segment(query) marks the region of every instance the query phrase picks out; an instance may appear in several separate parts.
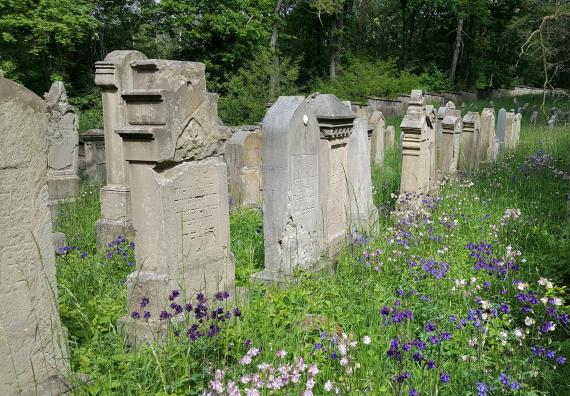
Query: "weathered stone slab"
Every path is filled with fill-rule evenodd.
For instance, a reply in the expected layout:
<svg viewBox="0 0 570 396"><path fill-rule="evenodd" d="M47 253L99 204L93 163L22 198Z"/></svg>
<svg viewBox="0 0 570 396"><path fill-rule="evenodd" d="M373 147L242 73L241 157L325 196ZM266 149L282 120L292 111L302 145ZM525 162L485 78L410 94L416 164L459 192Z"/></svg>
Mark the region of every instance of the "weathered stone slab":
<svg viewBox="0 0 570 396"><path fill-rule="evenodd" d="M461 142L463 123L460 115L447 115L442 121L441 159L439 169L442 174L447 175L451 175L457 172Z"/></svg>
<svg viewBox="0 0 570 396"><path fill-rule="evenodd" d="M511 150L515 150L518 146L520 139L521 124L522 118L522 114L518 113L517 112L514 116L513 121L513 137L511 143Z"/></svg>
<svg viewBox="0 0 570 396"><path fill-rule="evenodd" d="M313 268L319 257L319 229L321 221L319 186L319 137L323 130L319 131L319 124L306 98L299 96L279 98L268 111L263 122L262 161L265 263L265 269L253 277L257 279L278 282L290 277L297 268L308 269ZM336 129L328 129L324 135L334 134Z"/></svg>
<svg viewBox="0 0 570 396"><path fill-rule="evenodd" d="M94 129L86 132L80 136L80 140L83 144L84 150L84 166L85 172L88 182L95 184L102 184L106 183L106 161L105 150L104 131L100 129Z"/></svg>
<svg viewBox="0 0 570 396"><path fill-rule="evenodd" d="M374 166L382 167L384 163L385 137L385 121L384 117L381 112L375 110L369 119L369 124L374 128L370 142L370 146L371 164Z"/></svg>
<svg viewBox="0 0 570 396"><path fill-rule="evenodd" d="M479 153L481 162L494 162L496 159L499 147L499 143L496 136L495 127L495 112L494 108L484 108L481 114L481 127Z"/></svg>
<svg viewBox="0 0 570 396"><path fill-rule="evenodd" d="M445 106L439 107L437 112L436 131L436 168L439 172L441 169L442 147L443 143L443 128L442 124L443 120L446 116L451 115L460 116L460 111L456 109L454 102L448 101Z"/></svg>
<svg viewBox="0 0 570 396"><path fill-rule="evenodd" d="M468 112L463 118L463 128L461 136L461 142L460 155L458 167L459 170L465 172L470 172L478 169L480 161L480 139L481 119L479 113L475 112Z"/></svg>
<svg viewBox="0 0 570 396"><path fill-rule="evenodd" d="M510 151L514 150L515 146L515 112L506 112L505 123L505 135L504 142L505 150Z"/></svg>
<svg viewBox="0 0 570 396"><path fill-rule="evenodd" d="M500 152L504 150L505 146L506 125L507 123L506 117L507 115L506 109L502 108L498 111L497 117L496 136L499 143L499 147L498 151Z"/></svg>
<svg viewBox="0 0 570 396"><path fill-rule="evenodd" d="M385 148L388 149L393 149L395 146L395 127L393 126L388 126L386 129L386 133Z"/></svg>
<svg viewBox="0 0 570 396"><path fill-rule="evenodd" d="M21 85L0 77L0 193L0 302L2 309L0 320L0 395L57 395L67 390L63 377L69 371L66 333L61 324L58 311L54 250L51 237L52 227L48 204L47 172L48 154L47 138L49 130L49 112L47 103Z"/></svg>
<svg viewBox="0 0 570 396"><path fill-rule="evenodd" d="M226 142L224 157L228 168L229 190L230 198L232 205L241 206L252 206L259 205L262 200L261 155L261 131L255 127L248 130L239 130L233 133L232 137Z"/></svg>

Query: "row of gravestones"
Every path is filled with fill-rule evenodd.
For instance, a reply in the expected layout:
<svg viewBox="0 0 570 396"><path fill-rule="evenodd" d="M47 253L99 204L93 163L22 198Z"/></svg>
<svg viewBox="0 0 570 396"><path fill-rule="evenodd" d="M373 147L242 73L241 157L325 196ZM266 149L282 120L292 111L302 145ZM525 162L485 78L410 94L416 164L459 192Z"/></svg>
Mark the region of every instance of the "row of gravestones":
<svg viewBox="0 0 570 396"><path fill-rule="evenodd" d="M446 176L452 176L459 171L468 173L478 169L481 163L488 163L496 161L498 153L505 150L511 151L516 148L520 140L521 114L500 109L495 121L495 109L486 107L481 113L469 112L462 118L460 110L456 109L452 102L448 102L446 106L438 109L437 113L431 104L427 106L421 90L412 91L410 103L406 114L401 124L402 134L402 165L400 193L428 193L437 187L438 182Z"/></svg>
<svg viewBox="0 0 570 396"><path fill-rule="evenodd" d="M138 310L142 299L149 301L145 308L152 316L144 324L128 317L119 321L131 344L138 344L166 324L158 319L170 290L181 289L189 293L204 291L209 294L234 287L234 265L230 250L227 169L222 153L230 130L220 124L217 114L217 95L206 92L205 67L201 63L148 59L138 51L114 51L96 65L95 82L102 89L107 182L100 192L102 218L96 224L99 247L103 248L120 234L133 239L136 230L136 271L127 278L129 312ZM77 113L71 116L62 85L58 83L46 97L46 102L15 82L0 78L0 172L2 176L0 210L0 288L2 307L0 352L5 358L0 365L0 394L58 394L66 388L64 378L69 367L65 332L58 315L51 211L59 201L75 196L78 190ZM278 282L288 279L297 268L314 269L336 254L351 227L368 227L377 215L372 200L369 130L367 119L358 117L333 95L317 95L309 97L280 97L264 117L261 147L264 213L265 269L254 278Z"/></svg>

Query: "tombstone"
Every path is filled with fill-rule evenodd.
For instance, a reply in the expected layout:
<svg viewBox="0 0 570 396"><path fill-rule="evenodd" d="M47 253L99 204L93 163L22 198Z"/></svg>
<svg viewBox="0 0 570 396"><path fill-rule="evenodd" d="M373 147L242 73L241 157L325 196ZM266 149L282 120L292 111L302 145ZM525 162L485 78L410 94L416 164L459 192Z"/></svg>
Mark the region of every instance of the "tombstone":
<svg viewBox="0 0 570 396"><path fill-rule="evenodd" d="M427 125L428 125L427 131L429 146L428 144L429 166L429 173L430 181L436 181L437 177L437 149L436 134L437 114L433 105L426 105L425 108ZM413 105L413 102L410 103Z"/></svg>
<svg viewBox="0 0 570 396"><path fill-rule="evenodd" d="M348 170L347 174L350 205L350 225L351 229L356 228L360 230L365 229L369 229L376 221L378 213L373 204L371 167L368 154L369 150L367 135L368 127L368 121L363 118L357 118L354 122L354 127L348 143Z"/></svg>
<svg viewBox="0 0 570 396"><path fill-rule="evenodd" d="M369 120L369 124L374 128L370 141L370 151L371 165L376 166L382 167L384 162L385 138L385 120L381 112L375 110Z"/></svg>
<svg viewBox="0 0 570 396"><path fill-rule="evenodd" d="M505 132L507 122L506 117L507 114L506 109L502 108L498 112L497 118L496 135L499 143L498 150L500 152L504 151L505 145L505 136L506 130Z"/></svg>
<svg viewBox="0 0 570 396"><path fill-rule="evenodd" d="M230 199L233 205L240 206L255 206L260 204L262 200L261 161L261 146L262 142L261 131L255 127L248 130L240 130L234 133L230 139L226 142L224 157L227 163Z"/></svg>
<svg viewBox="0 0 570 396"><path fill-rule="evenodd" d="M511 150L515 150L518 146L520 140L521 122L522 118L522 114L518 113L515 113L513 120L513 137L511 143Z"/></svg>
<svg viewBox="0 0 570 396"><path fill-rule="evenodd" d="M514 128L515 120L515 112L511 111L512 112L506 112L505 125L505 131L504 146L506 150L510 151L514 149L515 145L515 132Z"/></svg>
<svg viewBox="0 0 570 396"><path fill-rule="evenodd" d="M480 154L481 151L479 147L481 138L480 132L481 126L481 119L479 113L475 112L468 112L463 118L463 128L461 136L461 142L460 155L458 169L464 172L471 172L479 168Z"/></svg>
<svg viewBox="0 0 570 396"><path fill-rule="evenodd" d="M553 128L557 125L558 119L558 114L559 110L555 107L553 107L549 112L549 117L547 123L547 124L549 128Z"/></svg>
<svg viewBox="0 0 570 396"><path fill-rule="evenodd" d="M347 214L349 210L349 195L347 182L348 160L348 141L353 129L355 114L347 108L343 107L339 100L333 95L319 95L308 99L310 106L317 119L320 131L319 156L319 194L321 218L321 249L325 257L331 258L337 255L346 239L348 228Z"/></svg>
<svg viewBox="0 0 570 396"><path fill-rule="evenodd" d="M386 131L385 148L388 150L393 149L395 146L395 127L393 126L387 126Z"/></svg>
<svg viewBox="0 0 570 396"><path fill-rule="evenodd" d="M319 229L321 222L321 212L319 202L319 126L313 111L305 98L300 96L282 96L274 103L265 116L262 128L262 164L265 262L265 269L254 275L254 279L276 282L284 281L292 275L295 269L312 269L319 259Z"/></svg>
<svg viewBox="0 0 570 396"><path fill-rule="evenodd" d="M44 96L48 104L50 113L50 126L48 136L48 191L50 199L49 205L53 222L57 217L58 207L61 203L75 199L79 193L80 187L80 179L78 175L78 158L79 136L78 131L79 117L75 108L69 104L63 82L57 81L52 84L49 92Z"/></svg>
<svg viewBox="0 0 570 396"><path fill-rule="evenodd" d="M479 153L480 162L495 162L498 151L498 143L495 131L495 112L494 108L484 108L481 114L480 120L481 124L480 136Z"/></svg>
<svg viewBox="0 0 570 396"><path fill-rule="evenodd" d="M95 83L101 88L104 119L104 133L107 183L100 191L101 218L96 222L97 248L102 251L107 248L109 243L114 240L120 235L130 240L134 239L134 230L132 222L131 191L129 170L125 158L122 138L113 131L126 124L126 104L121 95L123 90L132 89L133 85L132 76L130 69L131 62L146 59L145 55L137 51L131 51L117 50L107 55L104 61L95 62Z"/></svg>
<svg viewBox="0 0 570 396"><path fill-rule="evenodd" d="M522 108L520 112L522 114L523 114L528 110L529 104L530 103L526 102L525 103Z"/></svg>
<svg viewBox="0 0 570 396"><path fill-rule="evenodd" d="M438 168L442 175L452 175L456 173L458 169L459 155L461 147L461 143L463 124L460 114L454 113L446 116L442 121L442 131L441 150L440 152L441 156Z"/></svg>
<svg viewBox="0 0 570 396"><path fill-rule="evenodd" d="M536 125L538 115L538 111L535 109L534 109L531 115L530 120L530 125Z"/></svg>
<svg viewBox="0 0 570 396"><path fill-rule="evenodd" d="M135 59L122 72L130 75L131 87L121 92L125 113L115 132L122 140L130 178L133 224L136 231L136 271L127 276L127 284L129 312L139 311L141 298L150 298L150 303L144 308L152 314L149 322L132 320L129 315L120 321L130 346L147 342L158 329L163 330L167 324L158 317L162 310L169 310L168 294L174 289L182 290L188 297L199 291L212 298L217 291L232 289L234 284L234 267L230 251L227 169L222 156L225 140L230 136L227 128L220 126L217 111L217 95L206 92L205 66L201 63L152 59Z"/></svg>
<svg viewBox="0 0 570 396"><path fill-rule="evenodd" d="M441 171L442 167L443 153L447 149L444 145L446 141L447 141L443 135L443 120L448 116L461 117L461 111L457 110L453 102L448 101L445 106L439 108L437 113L436 128L436 167L437 171Z"/></svg>
<svg viewBox="0 0 570 396"><path fill-rule="evenodd" d="M60 321L57 300L58 293L55 274L55 259L51 236L52 227L48 201L47 172L48 154L47 137L50 130L50 111L46 102L23 86L0 77L0 177L0 281L2 316L0 320L0 395L58 395L68 390L63 376L69 373L66 332Z"/></svg>
<svg viewBox="0 0 570 396"><path fill-rule="evenodd" d="M515 113L520 113L521 109L521 107L519 103L518 104L518 100L515 96L514 101L514 113L517 114Z"/></svg>
<svg viewBox="0 0 570 396"><path fill-rule="evenodd" d="M105 150L104 131L101 129L93 129L84 133L80 136L80 140L83 144L84 150L84 163L85 175L89 183L96 184L102 184L106 183L106 163Z"/></svg>
<svg viewBox="0 0 570 396"><path fill-rule="evenodd" d="M425 104L421 91L412 91L413 103L415 105L409 106L400 126L403 134L402 149L402 167L400 189L400 193L429 193L430 185L429 131L428 122L432 122L430 118L426 117Z"/></svg>

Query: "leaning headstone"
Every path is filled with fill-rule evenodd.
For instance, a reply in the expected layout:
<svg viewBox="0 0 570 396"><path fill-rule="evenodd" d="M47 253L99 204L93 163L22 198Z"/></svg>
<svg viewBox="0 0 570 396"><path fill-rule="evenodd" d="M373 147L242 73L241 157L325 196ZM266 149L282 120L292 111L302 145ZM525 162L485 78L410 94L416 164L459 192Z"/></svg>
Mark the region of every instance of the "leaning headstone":
<svg viewBox="0 0 570 396"><path fill-rule="evenodd" d="M385 138L385 121L384 117L381 112L375 110L369 120L369 124L374 128L372 136L370 141L371 161L371 165L382 167L384 162Z"/></svg>
<svg viewBox="0 0 570 396"><path fill-rule="evenodd" d="M319 194L321 218L321 249L324 256L330 258L336 256L346 239L348 228L347 214L349 207L349 196L347 183L348 157L348 141L353 129L355 114L347 108L343 107L339 100L333 95L318 95L309 98L309 103L317 119L320 131L319 154Z"/></svg>
<svg viewBox="0 0 570 396"><path fill-rule="evenodd" d="M136 271L127 276L128 304L130 312L139 311L141 299L147 298L151 301L144 309L152 314L148 321L137 321L127 317L122 320L128 343L135 346L150 339L149 331L160 329L167 325L160 318L160 311L170 309L166 298L172 289L181 289L188 297L199 291L212 298L217 291L233 289L234 267L230 251L229 228L229 214L226 165L222 157L224 144L229 134L226 127L220 127L217 112L217 95L206 92L205 66L201 63L151 59L133 60L123 71L132 83L132 87L121 92L125 112L124 123L114 130L121 139L130 177L133 222L136 232Z"/></svg>
<svg viewBox="0 0 570 396"><path fill-rule="evenodd" d="M505 142L506 126L507 122L506 117L507 113L506 109L502 108L498 112L497 117L496 136L499 142L499 152L503 151L505 147Z"/></svg>
<svg viewBox="0 0 570 396"><path fill-rule="evenodd" d="M514 126L515 122L515 112L511 111L506 113L505 124L505 137L504 144L505 150L513 150L515 146L515 130Z"/></svg>
<svg viewBox="0 0 570 396"><path fill-rule="evenodd" d="M69 371L66 334L61 324L58 310L54 252L51 236L52 227L48 203L47 171L48 153L47 138L49 130L49 112L47 103L39 97L19 84L0 77L0 214L0 282L2 313L0 320L0 395L58 395L67 390L63 377Z"/></svg>
<svg viewBox="0 0 570 396"><path fill-rule="evenodd" d="M277 282L283 281L290 277L297 268L310 269L316 264L319 257L319 229L321 221L321 213L319 205L319 125L311 108L303 96L282 96L274 103L265 116L262 128L262 163L265 264L265 269L254 275L254 279Z"/></svg>
<svg viewBox="0 0 570 396"><path fill-rule="evenodd" d="M377 210L373 205L371 169L368 155L368 141L367 137L368 123L366 119L362 118L357 118L354 122L354 127L348 143L348 185L350 204L350 224L351 228L356 228L360 230L369 228L375 223L377 216Z"/></svg>
<svg viewBox="0 0 570 396"><path fill-rule="evenodd" d="M80 140L83 144L84 148L84 153L85 173L87 180L91 183L100 185L106 183L106 161L105 150L104 131L101 129L93 129L84 133L80 136Z"/></svg>
<svg viewBox="0 0 570 396"><path fill-rule="evenodd" d="M388 150L393 149L395 146L395 127L393 126L388 126L386 129L385 148Z"/></svg>
<svg viewBox="0 0 570 396"><path fill-rule="evenodd" d="M48 104L50 113L50 125L48 137L48 191L50 199L49 205L53 221L57 218L58 205L63 202L75 199L79 193L80 185L80 179L78 175L78 156L79 136L78 131L79 117L76 109L69 104L63 82L58 81L53 83L45 98Z"/></svg>
<svg viewBox="0 0 570 396"><path fill-rule="evenodd" d="M228 170L229 193L232 205L239 206L252 206L259 205L262 199L261 162L261 131L256 128L235 131L232 136L226 143L224 157L226 161Z"/></svg>
<svg viewBox="0 0 570 396"><path fill-rule="evenodd" d="M549 118L547 122L548 127L550 128L554 128L556 125L558 121L558 109L556 108L552 108L550 111Z"/></svg>
<svg viewBox="0 0 570 396"><path fill-rule="evenodd" d="M495 126L495 112L494 108L484 108L481 114L481 126L479 151L480 161L483 162L494 162L497 156L499 145L496 135Z"/></svg>
<svg viewBox="0 0 570 396"><path fill-rule="evenodd" d="M442 122L442 135L440 156L441 155L438 169L442 175L450 175L456 173L458 169L459 155L461 147L461 143L463 124L460 114L454 114L450 115L446 115Z"/></svg>
<svg viewBox="0 0 570 396"><path fill-rule="evenodd" d="M530 118L530 125L536 125L537 120L538 116L538 112L537 110L533 110L533 111Z"/></svg>
<svg viewBox="0 0 570 396"><path fill-rule="evenodd" d="M463 128L461 138L461 143L459 163L458 168L460 171L469 172L478 169L480 160L480 148L479 148L481 136L480 137L481 121L479 113L475 112L468 112L463 118Z"/></svg>
<svg viewBox="0 0 570 396"><path fill-rule="evenodd" d="M104 119L106 170L107 183L100 191L101 218L96 222L97 247L100 251L106 249L109 243L115 240L119 235L131 240L135 237L132 222L131 191L130 180L121 137L114 131L126 124L126 104L121 95L123 91L133 88L132 74L130 70L130 64L135 61L145 59L145 55L137 51L129 51L117 50L107 55L104 61L95 62L95 84L101 88Z"/></svg>

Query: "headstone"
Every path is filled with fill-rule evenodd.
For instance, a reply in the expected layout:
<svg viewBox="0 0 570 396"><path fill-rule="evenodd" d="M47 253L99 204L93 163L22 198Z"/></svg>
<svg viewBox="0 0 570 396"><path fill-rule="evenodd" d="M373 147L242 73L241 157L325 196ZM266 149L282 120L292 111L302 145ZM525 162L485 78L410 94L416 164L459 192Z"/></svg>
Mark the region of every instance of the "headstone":
<svg viewBox="0 0 570 396"><path fill-rule="evenodd" d="M262 164L265 262L265 270L254 275L254 279L278 282L286 280L297 268L306 269L313 268L319 257L319 229L321 222L321 214L319 202L319 126L313 111L305 98L300 96L281 96L265 115L262 128Z"/></svg>
<svg viewBox="0 0 570 396"><path fill-rule="evenodd" d="M133 89L132 73L130 71L130 64L135 61L145 59L145 55L137 51L129 51L120 50L109 53L104 61L95 62L95 83L101 88L104 119L104 133L107 183L100 191L101 218L96 222L97 246L98 250L105 250L110 242L116 239L120 235L130 240L134 239L134 230L132 222L131 192L130 177L124 153L123 142L120 136L113 131L126 124L126 104L121 95L124 90Z"/></svg>
<svg viewBox="0 0 570 396"><path fill-rule="evenodd" d="M384 162L385 138L385 120L381 112L375 110L369 120L370 125L374 128L372 136L370 141L371 153L371 165L376 166L382 167Z"/></svg>
<svg viewBox="0 0 570 396"><path fill-rule="evenodd" d="M220 126L217 111L217 95L206 92L205 66L201 63L142 58L132 61L122 72L130 75L131 88L122 90L121 98L124 102L123 124L114 130L123 142L124 154L130 176L133 223L136 231L136 270L127 277L128 302L129 312L139 311L141 298L149 298L151 302L144 308L152 314L150 321L137 321L127 317L122 320L128 343L135 346L150 339L149 331L160 329L167 325L158 317L162 310L169 310L169 303L166 298L172 289L180 289L188 296L200 291L212 298L217 291L232 289L234 284L234 267L230 252L227 171L222 155L225 141L229 136L227 128Z"/></svg>
<svg viewBox="0 0 570 396"><path fill-rule="evenodd" d="M353 129L355 114L347 108L343 107L339 100L333 95L319 95L309 98L310 106L317 119L320 131L319 154L319 194L321 218L321 249L324 256L330 258L336 256L346 239L348 228L347 213L349 209L349 197L347 181L348 159L348 141Z"/></svg>
<svg viewBox="0 0 570 396"><path fill-rule="evenodd" d="M515 126L514 128L515 120L515 113L511 111L506 113L505 130L505 149L509 151L514 149L515 145Z"/></svg>
<svg viewBox="0 0 570 396"><path fill-rule="evenodd" d="M538 115L538 111L537 110L533 110L533 111L530 118L530 125L536 125Z"/></svg>
<svg viewBox="0 0 570 396"><path fill-rule="evenodd" d="M442 128L441 155L439 166L439 171L443 174L452 175L458 171L459 154L461 147L461 143L463 124L460 114L455 113L455 114L446 115L442 122Z"/></svg>
<svg viewBox="0 0 570 396"><path fill-rule="evenodd" d="M549 128L553 128L556 126L557 122L558 113L557 112L553 112L549 117L547 124Z"/></svg>
<svg viewBox="0 0 570 396"><path fill-rule="evenodd" d="M426 116L425 104L421 91L412 91L413 101L414 105L409 106L400 126L403 134L402 151L402 167L400 189L400 193L429 193L430 185L429 128L428 122L432 122L430 118Z"/></svg>
<svg viewBox="0 0 570 396"><path fill-rule="evenodd" d="M525 103L522 108L521 110L521 114L526 112L528 110L529 104L530 103L526 102Z"/></svg>
<svg viewBox="0 0 570 396"><path fill-rule="evenodd" d="M449 149L449 147L445 145L450 143L449 139L443 135L443 121L447 116L461 117L461 111L456 108L453 102L449 101L445 106L439 108L437 113L436 140L436 168L438 172L448 173L448 170L444 170L442 163L445 151Z"/></svg>
<svg viewBox="0 0 570 396"><path fill-rule="evenodd" d="M499 142L498 152L504 151L505 146L505 142L506 126L507 122L506 117L507 114L506 109L502 108L498 111L497 117L496 136Z"/></svg>
<svg viewBox="0 0 570 396"><path fill-rule="evenodd" d="M66 333L61 324L58 310L54 252L51 236L52 228L48 202L47 172L48 154L47 140L50 114L47 103L39 97L19 84L0 77L0 209L0 303L3 307L0 321L0 395L58 395L67 390L63 376L69 373Z"/></svg>
<svg viewBox="0 0 570 396"><path fill-rule="evenodd" d="M515 113L520 113L521 109L521 107L519 103L518 104L518 100L515 96L514 101L514 113L517 114Z"/></svg>
<svg viewBox="0 0 570 396"><path fill-rule="evenodd" d="M499 145L496 135L495 126L495 112L494 108L484 108L481 114L481 126L479 151L480 161L483 162L494 162L497 156Z"/></svg>
<svg viewBox="0 0 570 396"><path fill-rule="evenodd" d="M368 121L363 118L357 118L354 122L354 127L348 143L348 185L350 204L350 227L361 230L370 228L376 221L378 212L373 204L372 187L372 180L370 162L367 155L369 152L367 134L368 128Z"/></svg>
<svg viewBox="0 0 570 396"><path fill-rule="evenodd" d="M387 150L392 149L395 147L395 127L393 126L388 126L386 129L385 147Z"/></svg>
<svg viewBox="0 0 570 396"><path fill-rule="evenodd" d="M228 170L229 188L230 200L232 205L241 206L253 206L258 205L262 202L261 159L261 131L255 127L248 130L239 130L233 133L232 137L226 142L224 157L226 161Z"/></svg>
<svg viewBox="0 0 570 396"><path fill-rule="evenodd" d="M520 140L521 122L522 118L522 114L518 113L517 112L514 116L513 121L513 136L511 144L511 149L513 150L517 148Z"/></svg>
<svg viewBox="0 0 570 396"><path fill-rule="evenodd" d="M80 186L80 179L78 175L78 156L79 136L78 131L79 117L75 108L69 104L63 82L57 81L52 84L49 92L45 96L50 112L50 126L48 136L48 191L50 199L49 205L53 222L57 217L58 205L65 201L73 200L79 194Z"/></svg>
<svg viewBox="0 0 570 396"><path fill-rule="evenodd" d="M429 167L430 187L432 181L437 181L437 147L436 136L437 114L435 109L433 105L426 105L425 107L427 126L428 126L427 130L428 142Z"/></svg>
<svg viewBox="0 0 570 396"><path fill-rule="evenodd" d="M463 129L461 137L461 142L460 155L458 169L464 172L469 172L478 169L480 160L480 148L479 148L481 136L480 137L481 121L479 113L475 112L468 112L463 118Z"/></svg>
<svg viewBox="0 0 570 396"><path fill-rule="evenodd" d="M104 131L101 129L93 129L84 133L80 136L80 140L83 144L84 150L84 160L85 174L89 182L95 184L106 184L106 163L105 150Z"/></svg>

